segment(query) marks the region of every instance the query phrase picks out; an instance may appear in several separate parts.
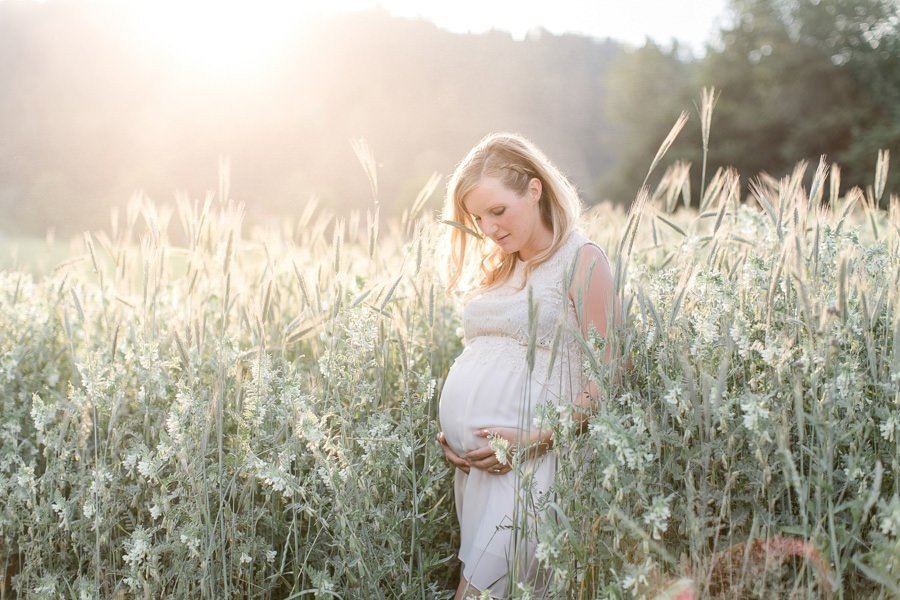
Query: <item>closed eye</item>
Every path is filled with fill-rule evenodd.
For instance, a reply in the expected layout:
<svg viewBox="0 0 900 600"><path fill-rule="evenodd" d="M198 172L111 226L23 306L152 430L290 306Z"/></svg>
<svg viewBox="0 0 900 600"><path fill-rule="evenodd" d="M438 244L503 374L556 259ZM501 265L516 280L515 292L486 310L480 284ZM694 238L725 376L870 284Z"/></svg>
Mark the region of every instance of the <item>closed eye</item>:
<svg viewBox="0 0 900 600"><path fill-rule="evenodd" d="M505 207L501 207L492 211L491 210L491 214L498 217L504 214L505 210ZM481 217L475 215L471 215L474 222L477 223L481 221Z"/></svg>

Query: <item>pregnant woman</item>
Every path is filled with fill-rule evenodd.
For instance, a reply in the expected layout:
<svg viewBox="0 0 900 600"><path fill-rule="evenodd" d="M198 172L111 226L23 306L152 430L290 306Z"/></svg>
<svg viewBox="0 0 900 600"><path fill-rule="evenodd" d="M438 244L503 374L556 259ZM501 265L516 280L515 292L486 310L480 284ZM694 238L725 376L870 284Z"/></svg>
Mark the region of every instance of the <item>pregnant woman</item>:
<svg viewBox="0 0 900 600"><path fill-rule="evenodd" d="M448 460L457 467L454 482L456 510L461 532L460 558L463 568L456 599L487 592L493 597L505 598L519 582L528 583L540 598L548 581L535 558L535 530L543 518L557 464L550 428L541 421L541 405L571 414L580 431L585 425L587 411L595 405L599 390L583 373L583 356L579 337L586 340L592 328L601 338L620 321L609 264L604 252L578 230L581 205L576 190L530 141L513 134L490 134L471 150L455 170L448 187L445 216L460 225L452 230L449 290L457 289L466 278L472 281L463 312L465 347L450 369L440 397L440 432L438 439Z"/></svg>

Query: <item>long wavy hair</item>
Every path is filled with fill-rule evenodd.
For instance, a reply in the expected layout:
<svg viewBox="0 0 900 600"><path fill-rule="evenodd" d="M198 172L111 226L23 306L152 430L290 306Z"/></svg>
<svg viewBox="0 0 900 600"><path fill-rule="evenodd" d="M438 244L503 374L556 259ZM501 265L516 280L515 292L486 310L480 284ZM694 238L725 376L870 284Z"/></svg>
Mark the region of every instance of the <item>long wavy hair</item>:
<svg viewBox="0 0 900 600"><path fill-rule="evenodd" d="M477 227L464 205L466 197L485 177L495 177L509 189L521 196L525 194L532 178L536 178L543 184L539 207L541 220L554 234L550 246L527 261L525 265L525 279L535 268L554 254L578 223L581 213L581 201L574 187L534 144L521 135L510 133L492 133L482 139L457 166L449 181L444 209L444 219L463 226L451 228L449 242L451 247L447 288L450 292L457 287L467 270L467 256L474 252L476 256L474 261L480 270L480 278L476 276L476 291L503 284L512 275L518 257L516 253L506 254L497 245L491 248L483 236L477 235Z"/></svg>

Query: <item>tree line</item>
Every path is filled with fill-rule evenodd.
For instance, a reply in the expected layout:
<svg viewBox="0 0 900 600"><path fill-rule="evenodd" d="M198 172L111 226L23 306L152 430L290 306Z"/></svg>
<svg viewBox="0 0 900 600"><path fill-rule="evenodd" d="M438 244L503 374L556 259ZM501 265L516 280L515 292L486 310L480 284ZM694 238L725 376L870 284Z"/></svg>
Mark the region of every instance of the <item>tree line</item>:
<svg viewBox="0 0 900 600"><path fill-rule="evenodd" d="M704 85L719 89L710 145L710 168L733 164L746 178L764 172L780 177L802 158L815 162L822 155L842 166L844 186L871 184L877 149L891 149L893 163L900 154L900 44L897 0L731 0L727 23L698 59L676 45L666 48L650 43L634 50L614 41L536 31L520 41L498 31L475 35L450 34L427 22L394 18L380 11L327 18L314 26L299 27L290 46L259 77L210 79L157 60L151 50L136 44L127 21L105 11L107 4L54 0L47 2L0 2L0 233L41 235L49 226L65 234L106 226L110 207L124 205L136 189L164 202L179 190L199 198L216 185L219 156L230 157L233 196L245 202L251 222L300 214L312 195L340 211L373 204L368 181L352 150L352 140L365 137L377 160L381 215L400 214L433 172L448 174L468 147L489 131L513 130L533 138L573 180L588 204L606 200L626 204L633 200L656 148L681 110L693 108ZM701 146L696 118L666 157L699 163ZM892 169L887 189L896 191L900 169Z"/></svg>
<svg viewBox="0 0 900 600"><path fill-rule="evenodd" d="M710 167L733 166L748 179L764 172L776 178L787 174L800 159L815 165L821 157L840 165L842 187L872 185L878 150L889 149L893 166L900 157L900 4L895 0L730 0L728 22L701 60L682 60L678 46L666 50L652 44L623 55L611 73L608 118L619 127L615 139L621 160L605 182L605 190L614 197L626 197L640 185L655 149L681 110L698 105L700 88L713 85L718 90L710 143ZM693 127L686 129L666 158L685 160L699 166L702 146L696 113ZM900 168L891 168L886 189L900 193ZM700 172L695 167L692 175L698 185Z"/></svg>

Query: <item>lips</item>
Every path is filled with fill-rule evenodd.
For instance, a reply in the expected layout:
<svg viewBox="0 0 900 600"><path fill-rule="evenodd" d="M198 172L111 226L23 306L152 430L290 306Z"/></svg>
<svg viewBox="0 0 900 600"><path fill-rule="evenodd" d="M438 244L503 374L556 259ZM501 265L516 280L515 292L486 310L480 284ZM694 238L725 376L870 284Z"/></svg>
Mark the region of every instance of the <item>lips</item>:
<svg viewBox="0 0 900 600"><path fill-rule="evenodd" d="M499 238L494 238L495 243L500 243L512 234L507 234Z"/></svg>

